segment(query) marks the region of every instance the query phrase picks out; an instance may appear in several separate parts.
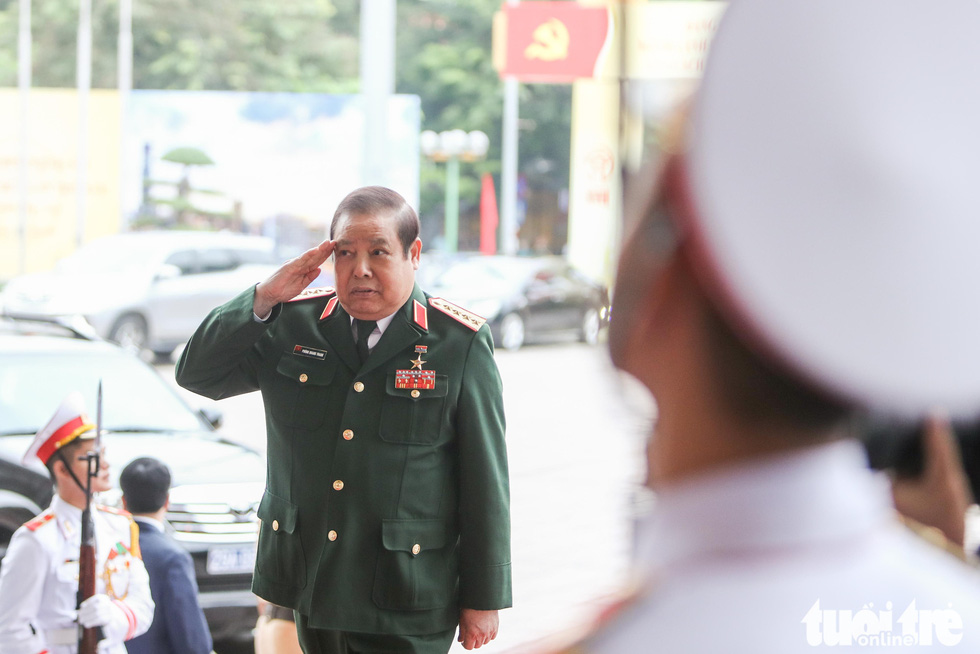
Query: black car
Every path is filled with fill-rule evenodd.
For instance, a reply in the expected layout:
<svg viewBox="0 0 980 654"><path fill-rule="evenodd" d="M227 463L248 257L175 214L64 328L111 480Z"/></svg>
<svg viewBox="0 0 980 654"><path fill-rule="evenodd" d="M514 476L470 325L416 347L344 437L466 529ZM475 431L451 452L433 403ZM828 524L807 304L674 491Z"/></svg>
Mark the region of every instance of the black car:
<svg viewBox="0 0 980 654"><path fill-rule="evenodd" d="M496 345L513 351L528 342L540 342L572 337L591 344L598 342L601 331L608 323L609 309L608 293L604 286L592 280L557 256L537 257L486 256L473 254L446 258L428 255L423 258L419 273L419 282L425 290L459 305L487 319Z"/></svg>
<svg viewBox="0 0 980 654"><path fill-rule="evenodd" d="M0 318L0 557L4 554L14 530L48 506L54 491L47 471L37 460L25 466L21 460L35 433L48 421L65 396L74 389L83 393L91 421L95 419L97 385L102 381L104 442L114 487L118 489L118 475L127 462L141 456L154 456L166 462L174 474L168 520L175 529L174 536L192 555L202 603L215 643L249 639L256 615L256 601L250 590L257 540L256 510L264 487L265 465L261 453L227 440L215 429L216 414L209 417L191 410L151 366L113 344L94 339L83 332L40 322ZM99 502L119 506L120 491L102 493Z"/></svg>

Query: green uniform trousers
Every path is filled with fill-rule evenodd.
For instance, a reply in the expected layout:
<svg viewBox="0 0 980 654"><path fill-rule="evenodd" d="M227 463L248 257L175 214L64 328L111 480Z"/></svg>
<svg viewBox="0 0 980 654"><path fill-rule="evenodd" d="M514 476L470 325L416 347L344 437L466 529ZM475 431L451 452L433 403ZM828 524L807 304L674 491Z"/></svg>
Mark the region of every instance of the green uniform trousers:
<svg viewBox="0 0 980 654"><path fill-rule="evenodd" d="M456 632L455 628L433 634L417 635L370 634L311 628L308 624L308 618L296 612L295 614L298 638L304 654L446 654L449 650Z"/></svg>

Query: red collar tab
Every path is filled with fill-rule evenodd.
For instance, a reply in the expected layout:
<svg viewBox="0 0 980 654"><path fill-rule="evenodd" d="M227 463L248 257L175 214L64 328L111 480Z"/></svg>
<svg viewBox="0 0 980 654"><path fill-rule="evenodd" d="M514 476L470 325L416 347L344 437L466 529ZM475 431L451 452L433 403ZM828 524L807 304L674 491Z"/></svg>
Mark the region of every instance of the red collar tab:
<svg viewBox="0 0 980 654"><path fill-rule="evenodd" d="M414 316L414 322L425 331L428 331L427 318L427 308L417 300L413 300Z"/></svg>
<svg viewBox="0 0 980 654"><path fill-rule="evenodd" d="M319 320L321 321L332 315L340 299L335 295L328 301L323 311L320 316Z"/></svg>

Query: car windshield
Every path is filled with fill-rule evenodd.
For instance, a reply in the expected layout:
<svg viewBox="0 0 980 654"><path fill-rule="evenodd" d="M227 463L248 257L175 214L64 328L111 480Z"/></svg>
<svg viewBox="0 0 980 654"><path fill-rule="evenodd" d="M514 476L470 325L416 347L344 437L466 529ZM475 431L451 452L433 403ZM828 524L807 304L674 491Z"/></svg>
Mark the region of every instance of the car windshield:
<svg viewBox="0 0 980 654"><path fill-rule="evenodd" d="M58 263L57 270L63 273L110 273L137 268L143 268L159 259L160 245L147 240L104 238L92 242L81 248Z"/></svg>
<svg viewBox="0 0 980 654"><path fill-rule="evenodd" d="M529 278L536 265L533 261L473 258L452 264L434 281L433 287L443 293L447 289L461 289L469 291L478 290L482 293L495 296L511 293L519 289Z"/></svg>
<svg viewBox="0 0 980 654"><path fill-rule="evenodd" d="M42 353L4 353L0 362L0 434L33 434L45 425L61 402L72 390L82 392L91 422L95 421L97 387L101 378L103 386L103 428L110 431L190 431L206 429L204 423L166 384L154 370L135 358L122 354L59 352Z"/></svg>

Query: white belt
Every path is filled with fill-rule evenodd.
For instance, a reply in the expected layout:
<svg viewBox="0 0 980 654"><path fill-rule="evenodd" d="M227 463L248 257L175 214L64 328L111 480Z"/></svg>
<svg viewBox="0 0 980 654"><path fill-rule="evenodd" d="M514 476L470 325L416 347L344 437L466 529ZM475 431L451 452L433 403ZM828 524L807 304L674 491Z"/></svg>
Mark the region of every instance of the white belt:
<svg viewBox="0 0 980 654"><path fill-rule="evenodd" d="M79 631L78 627L68 627L70 628L52 629L44 630L44 636L47 645L70 645L77 644L79 639Z"/></svg>

